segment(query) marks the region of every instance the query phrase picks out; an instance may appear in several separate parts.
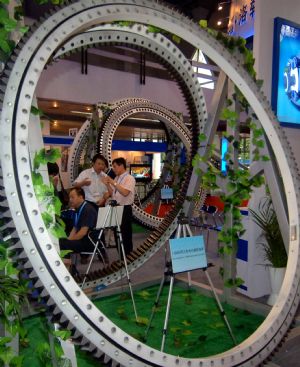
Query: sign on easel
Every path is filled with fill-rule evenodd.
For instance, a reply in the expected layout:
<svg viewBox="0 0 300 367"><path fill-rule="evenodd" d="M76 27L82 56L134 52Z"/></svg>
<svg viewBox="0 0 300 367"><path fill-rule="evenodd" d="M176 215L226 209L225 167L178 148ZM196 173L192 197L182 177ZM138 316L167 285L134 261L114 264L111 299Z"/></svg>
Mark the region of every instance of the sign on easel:
<svg viewBox="0 0 300 367"><path fill-rule="evenodd" d="M172 261L173 273L188 272L196 269L207 268L207 260L206 256L204 240L203 236L194 236L190 237L183 237L169 240L171 257Z"/></svg>

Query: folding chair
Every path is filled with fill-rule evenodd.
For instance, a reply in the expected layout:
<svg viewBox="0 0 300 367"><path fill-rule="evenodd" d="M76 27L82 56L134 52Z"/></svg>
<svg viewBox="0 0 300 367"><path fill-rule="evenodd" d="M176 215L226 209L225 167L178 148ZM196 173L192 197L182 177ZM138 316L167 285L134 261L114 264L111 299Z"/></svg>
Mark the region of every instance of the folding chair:
<svg viewBox="0 0 300 367"><path fill-rule="evenodd" d="M89 262L86 270L84 274L84 278L86 278L87 277L96 254L97 254L99 261L107 265L109 262L105 247L103 241L100 239L98 239L99 234L101 230L97 229L93 230L88 233L88 237L89 241L93 244L95 250L91 251L83 251L77 254L74 255L76 255L74 263L72 269L72 275L80 275L80 273L77 267L78 263L78 254L81 255L87 255L91 256L91 258Z"/></svg>

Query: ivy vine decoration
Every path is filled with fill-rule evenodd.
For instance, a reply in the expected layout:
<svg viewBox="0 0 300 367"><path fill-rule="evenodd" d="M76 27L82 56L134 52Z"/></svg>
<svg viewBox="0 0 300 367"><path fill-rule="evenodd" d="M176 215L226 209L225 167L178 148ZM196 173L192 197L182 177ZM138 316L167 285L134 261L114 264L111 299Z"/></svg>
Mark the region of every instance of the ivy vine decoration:
<svg viewBox="0 0 300 367"><path fill-rule="evenodd" d="M46 151L44 147L38 152L36 152L33 163L32 179L35 193L39 203L43 205L46 209L46 211L42 212L42 217L46 227L54 237L59 238L66 237L64 222L59 218L61 210L61 202L59 198L55 195L54 191L54 187L51 181L49 185L44 183L43 178L39 171L40 165L46 165L48 162L55 163L60 156L60 151L56 148Z"/></svg>
<svg viewBox="0 0 300 367"><path fill-rule="evenodd" d="M197 174L201 176L201 185L205 188L212 191L220 189L218 182L226 180L226 194L222 194L220 197L224 204L225 221L218 235L218 239L222 244L219 249L221 255L229 255L237 252L238 239L246 232L241 222L242 216L240 212L240 207L243 200L249 200L254 187L260 187L264 182L264 176L258 175L251 177L248 169L236 169L232 158L233 150L238 150L240 142L232 135L224 134L228 142L228 149L224 159L227 161L227 171L224 173L210 163L211 158L215 147L211 145L208 156L202 157L197 153L193 159L193 165ZM268 157L260 154L260 150L264 147L263 132L251 118L247 118L247 123L252 132L252 143L254 147L253 153L253 161L268 161ZM226 107L222 110L220 118L227 121L228 125L233 128L238 124L238 114ZM243 280L239 278L225 280L225 286L230 287L234 287L243 284ZM207 169L205 172L199 167L203 163L207 163ZM206 140L205 134L201 134L198 139L202 141ZM226 214L231 213L229 224L229 218ZM230 99L226 105L231 104ZM224 272L221 268L221 276Z"/></svg>
<svg viewBox="0 0 300 367"><path fill-rule="evenodd" d="M237 252L237 247L238 239L246 232L241 221L242 217L239 208L243 200L249 200L254 187L260 187L264 182L263 176L259 175L251 177L249 170L243 169L236 169L234 162L232 158L234 151L238 151L240 147L240 143L233 135L224 133L224 135L228 141L228 148L225 158L227 165L225 174L210 163L214 148L212 144L206 157L202 157L197 153L193 159L193 164L196 174L201 175L202 186L207 189L212 191L220 188L218 184L219 180L226 181L226 189L227 193L220 196L224 204L224 213L230 213L231 216L225 215L225 222L221 230L217 236L222 245L219 249L221 255L229 255ZM221 42L232 53L238 51L243 63L244 67L260 89L263 83L262 80L257 80L254 68L254 59L251 51L246 48L246 40L240 37L232 37L217 31L208 28L206 19L199 22L200 27L204 29L211 35ZM240 90L235 85L233 97L234 101L239 104L241 110L252 116L245 120L251 131L253 151L252 152L252 161L268 161L269 157L261 154L261 150L265 144L263 137L263 129L258 126L257 116L253 113L251 115L250 105ZM231 129L235 129L238 125L239 121L239 114L230 107L233 103L232 99L227 99L225 106L222 110L220 115L220 119L225 120L227 124ZM241 278L225 279L225 286L230 287L235 287L240 285L244 282ZM202 132L199 136L200 143L206 141L207 137ZM207 168L205 172L199 167L205 163ZM219 274L224 275L222 267Z"/></svg>
<svg viewBox="0 0 300 367"><path fill-rule="evenodd" d="M26 33L29 29L29 27L25 26L23 21L24 13L22 2L18 1L0 0L0 62L5 64L13 51L18 44L12 39L12 34L14 34L14 38L18 39ZM59 5L63 3L63 0L34 0L38 5L42 5L50 3L54 5ZM10 4L14 5L13 10L11 13L8 10L8 5L12 5Z"/></svg>
<svg viewBox="0 0 300 367"><path fill-rule="evenodd" d="M18 333L19 335L21 343L27 343L26 332L22 325L21 309L27 300L28 289L26 280L19 276L19 271L13 261L13 252L9 249L11 245L9 240L5 241L1 240L0 243L0 321L9 335L0 337L0 365L14 366L18 367L22 365L23 357L17 355L11 345L9 344Z"/></svg>

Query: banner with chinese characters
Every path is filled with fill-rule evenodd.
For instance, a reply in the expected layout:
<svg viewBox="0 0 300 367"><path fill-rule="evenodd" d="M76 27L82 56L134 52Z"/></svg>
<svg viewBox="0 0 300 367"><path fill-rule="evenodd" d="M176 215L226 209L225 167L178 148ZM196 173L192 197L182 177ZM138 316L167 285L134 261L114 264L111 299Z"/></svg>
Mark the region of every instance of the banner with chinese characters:
<svg viewBox="0 0 300 367"><path fill-rule="evenodd" d="M185 237L174 239L169 240L170 245L170 249L173 271L173 273L177 273L186 272L207 267L207 261L203 236L194 236L192 237Z"/></svg>
<svg viewBox="0 0 300 367"><path fill-rule="evenodd" d="M228 29L228 35L239 36L246 38L250 37L254 35L254 29L255 7L255 0L232 0L231 4Z"/></svg>

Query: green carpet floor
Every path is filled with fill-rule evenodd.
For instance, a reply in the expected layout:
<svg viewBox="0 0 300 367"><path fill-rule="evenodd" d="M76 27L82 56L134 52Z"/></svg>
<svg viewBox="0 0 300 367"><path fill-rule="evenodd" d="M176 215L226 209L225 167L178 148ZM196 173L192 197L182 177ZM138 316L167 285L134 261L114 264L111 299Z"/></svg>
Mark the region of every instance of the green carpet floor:
<svg viewBox="0 0 300 367"><path fill-rule="evenodd" d="M169 321L165 347L165 352L184 357L203 357L220 353L234 346L232 339L217 306L215 299L203 296L193 290L184 289L177 286L173 289ZM131 298L122 296L113 296L95 301L96 306L122 329L139 340L143 341L153 305L157 294L158 287L151 287L135 293L135 301L140 324L135 323L133 308ZM236 308L224 303L224 310L237 342L240 343L253 333L262 322L264 318ZM147 339L147 345L160 350L169 287L165 286L160 299L160 304L156 311Z"/></svg>
<svg viewBox="0 0 300 367"><path fill-rule="evenodd" d="M168 330L165 347L165 352L184 357L203 357L220 353L234 346L232 340L214 299L202 296L195 291L175 286L173 291ZM96 301L95 305L115 323L131 335L143 341L153 305L157 294L158 287L151 287L135 293L135 300L140 323L136 325L131 299L127 294L107 297ZM28 330L29 346L21 350L24 360L24 367L45 367L45 363L39 359L37 351L43 343L48 343L45 318L41 316L24 319L25 326ZM246 312L225 304L223 306L234 334L239 344L253 333L263 320L263 317ZM169 286L165 286L160 299L160 304L156 311L147 339L147 345L160 350ZM102 366L89 355L77 349L78 367Z"/></svg>

